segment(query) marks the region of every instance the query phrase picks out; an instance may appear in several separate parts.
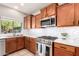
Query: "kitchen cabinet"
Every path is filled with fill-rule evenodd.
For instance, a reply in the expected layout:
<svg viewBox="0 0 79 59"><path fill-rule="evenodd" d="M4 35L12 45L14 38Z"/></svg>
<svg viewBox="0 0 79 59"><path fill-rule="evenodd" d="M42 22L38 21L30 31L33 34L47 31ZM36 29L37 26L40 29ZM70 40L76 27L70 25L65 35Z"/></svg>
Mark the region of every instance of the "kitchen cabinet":
<svg viewBox="0 0 79 59"><path fill-rule="evenodd" d="M43 18L47 17L47 8L43 8L42 10L41 8L41 18Z"/></svg>
<svg viewBox="0 0 79 59"><path fill-rule="evenodd" d="M76 47L76 51L75 49L76 53L75 52L76 56L79 56L79 47Z"/></svg>
<svg viewBox="0 0 79 59"><path fill-rule="evenodd" d="M6 45L5 51L6 49L6 54L13 52L17 50L16 47L17 42L16 44L16 38L8 38L7 40L6 38L5 47Z"/></svg>
<svg viewBox="0 0 79 59"><path fill-rule="evenodd" d="M75 3L75 9L74 7L75 11L75 25L79 25L79 3Z"/></svg>
<svg viewBox="0 0 79 59"><path fill-rule="evenodd" d="M64 44L58 43L54 43L54 56L74 56L75 54L75 47L66 45Z"/></svg>
<svg viewBox="0 0 79 59"><path fill-rule="evenodd" d="M36 43L35 38L29 37L25 37L25 48L35 54L36 52Z"/></svg>
<svg viewBox="0 0 79 59"><path fill-rule="evenodd" d="M29 37L25 37L25 49L30 50L30 38Z"/></svg>
<svg viewBox="0 0 79 59"><path fill-rule="evenodd" d="M16 44L17 50L25 48L24 47L24 37L18 37L16 38L17 42L17 44L16 42L17 46Z"/></svg>
<svg viewBox="0 0 79 59"><path fill-rule="evenodd" d="M32 15L30 15L25 17L24 18L24 29L29 29L33 26L31 26L32 24L31 20L32 22Z"/></svg>
<svg viewBox="0 0 79 59"><path fill-rule="evenodd" d="M57 4L55 3L53 3L48 6L47 7L47 16L51 16L56 15L56 10Z"/></svg>
<svg viewBox="0 0 79 59"><path fill-rule="evenodd" d="M56 10L57 4L55 3L53 3L51 4L46 7L42 9L41 10L41 18L45 18L51 16L56 15Z"/></svg>
<svg viewBox="0 0 79 59"><path fill-rule="evenodd" d="M36 43L35 38L30 38L30 51L35 54L36 52Z"/></svg>
<svg viewBox="0 0 79 59"><path fill-rule="evenodd" d="M35 22L36 20L35 24L36 23L35 27L36 25L36 28L40 28L41 26L41 22L40 24L41 18L41 14L37 14L35 17Z"/></svg>
<svg viewBox="0 0 79 59"><path fill-rule="evenodd" d="M24 48L24 37L14 37L12 38L7 38L5 41L5 46L6 54L12 53L13 52Z"/></svg>
<svg viewBox="0 0 79 59"><path fill-rule="evenodd" d="M55 49L54 52L54 56L73 56L73 53L67 51L62 49L63 48L53 48Z"/></svg>
<svg viewBox="0 0 79 59"><path fill-rule="evenodd" d="M57 26L73 26L75 21L74 20L74 4L72 3L70 4L65 4L58 7L57 8Z"/></svg>
<svg viewBox="0 0 79 59"><path fill-rule="evenodd" d="M36 21L35 16L32 16L32 28L35 28L36 22L35 24Z"/></svg>

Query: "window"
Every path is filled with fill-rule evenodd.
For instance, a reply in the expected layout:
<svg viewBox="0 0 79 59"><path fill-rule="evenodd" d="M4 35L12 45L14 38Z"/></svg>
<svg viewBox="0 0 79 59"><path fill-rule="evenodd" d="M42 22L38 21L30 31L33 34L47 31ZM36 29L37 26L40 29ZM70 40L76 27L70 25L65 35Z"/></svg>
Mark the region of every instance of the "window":
<svg viewBox="0 0 79 59"><path fill-rule="evenodd" d="M0 22L1 33L14 33L21 32L22 25L23 24L18 21L13 20L9 19L1 19Z"/></svg>

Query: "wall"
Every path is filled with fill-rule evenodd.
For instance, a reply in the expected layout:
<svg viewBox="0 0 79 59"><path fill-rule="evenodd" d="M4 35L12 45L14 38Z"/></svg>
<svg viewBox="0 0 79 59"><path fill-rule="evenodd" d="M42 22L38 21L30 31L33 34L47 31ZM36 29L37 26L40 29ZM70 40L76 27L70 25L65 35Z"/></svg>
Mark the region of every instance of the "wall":
<svg viewBox="0 0 79 59"><path fill-rule="evenodd" d="M15 18L15 20L19 20L22 21L24 16L25 16L25 15L15 10L8 8L4 6L0 5L0 16L4 16L8 17Z"/></svg>
<svg viewBox="0 0 79 59"><path fill-rule="evenodd" d="M21 22L22 22L23 25L23 20L25 15L13 9L6 7L2 5L0 5L0 16L8 17L11 18L15 18L13 19ZM0 34L3 36L4 36L4 34ZM11 35L11 34L10 33L10 35Z"/></svg>
<svg viewBox="0 0 79 59"><path fill-rule="evenodd" d="M34 37L45 36L56 36L60 38L62 38L61 33L68 33L68 39L79 39L79 27L75 26L71 27L58 27L60 28L56 27L46 28L40 29L42 28L38 29L32 29L25 32L26 31L22 32L26 34L25 35ZM27 32L28 32L28 33L27 34Z"/></svg>

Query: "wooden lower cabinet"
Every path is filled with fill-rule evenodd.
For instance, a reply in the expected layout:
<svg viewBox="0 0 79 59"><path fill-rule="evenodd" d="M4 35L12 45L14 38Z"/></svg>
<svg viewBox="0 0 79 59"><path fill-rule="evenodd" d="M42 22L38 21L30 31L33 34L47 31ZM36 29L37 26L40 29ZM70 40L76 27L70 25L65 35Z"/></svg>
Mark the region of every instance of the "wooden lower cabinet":
<svg viewBox="0 0 79 59"><path fill-rule="evenodd" d="M25 39L25 48L30 51L34 54L36 53L36 43L35 38L27 37Z"/></svg>
<svg viewBox="0 0 79 59"><path fill-rule="evenodd" d="M16 38L10 38L6 39L6 45L5 43L6 47L6 54L10 53L14 51L16 51Z"/></svg>
<svg viewBox="0 0 79 59"><path fill-rule="evenodd" d="M18 50L24 48L24 37L13 37L15 38L10 38L6 39L5 44L6 55L7 54L8 54Z"/></svg>
<svg viewBox="0 0 79 59"><path fill-rule="evenodd" d="M54 56L75 56L76 51L75 53L75 47L66 45L64 44L58 43L54 43Z"/></svg>
<svg viewBox="0 0 79 59"><path fill-rule="evenodd" d="M16 38L17 40L17 50L24 48L24 37L20 37Z"/></svg>
<svg viewBox="0 0 79 59"><path fill-rule="evenodd" d="M29 37L25 37L25 49L29 50L30 48L30 38Z"/></svg>
<svg viewBox="0 0 79 59"><path fill-rule="evenodd" d="M30 51L35 54L36 52L36 43L35 38L30 38Z"/></svg>
<svg viewBox="0 0 79 59"><path fill-rule="evenodd" d="M73 56L74 54L61 48L55 48L54 46L54 56Z"/></svg>

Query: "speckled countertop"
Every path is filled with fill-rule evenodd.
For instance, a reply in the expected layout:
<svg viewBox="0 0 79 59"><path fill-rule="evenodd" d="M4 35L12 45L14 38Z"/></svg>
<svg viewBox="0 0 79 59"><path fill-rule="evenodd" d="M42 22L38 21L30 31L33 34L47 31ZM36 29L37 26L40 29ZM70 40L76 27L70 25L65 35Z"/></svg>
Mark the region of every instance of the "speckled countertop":
<svg viewBox="0 0 79 59"><path fill-rule="evenodd" d="M53 42L62 43L62 44L71 45L71 46L79 47L79 39L65 39L65 40L64 39L57 39ZM12 37L21 37L21 36L0 36L0 39L5 39L5 38L12 38ZM26 37L38 38L34 36L25 36ZM24 36L24 35L23 35Z"/></svg>
<svg viewBox="0 0 79 59"><path fill-rule="evenodd" d="M62 39L58 39L53 42L55 42L64 44L73 46L78 47L79 47L79 39L64 39L66 40Z"/></svg>

